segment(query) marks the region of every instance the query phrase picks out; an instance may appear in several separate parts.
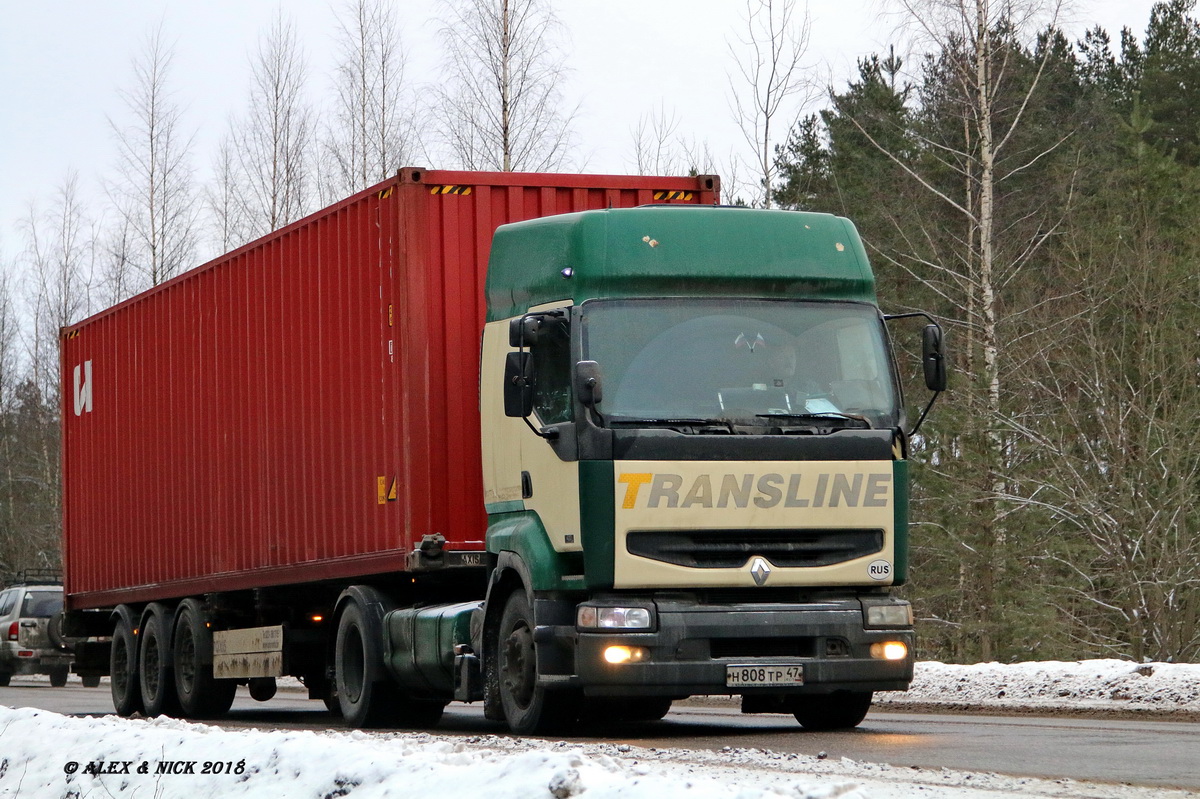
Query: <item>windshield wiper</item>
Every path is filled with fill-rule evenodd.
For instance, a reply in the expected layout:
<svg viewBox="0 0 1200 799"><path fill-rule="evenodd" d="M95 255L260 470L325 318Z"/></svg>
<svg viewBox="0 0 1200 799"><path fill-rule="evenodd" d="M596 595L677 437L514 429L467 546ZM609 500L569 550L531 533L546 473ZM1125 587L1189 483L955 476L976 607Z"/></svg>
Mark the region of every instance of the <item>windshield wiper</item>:
<svg viewBox="0 0 1200 799"><path fill-rule="evenodd" d="M690 426L717 426L734 433L733 424L731 420L716 418L663 417L659 418L655 417L643 418L612 416L606 417L610 423L635 425L649 425L671 427Z"/></svg>
<svg viewBox="0 0 1200 799"><path fill-rule="evenodd" d="M867 417L861 415L832 411L814 413L790 413L784 412L755 414L759 418L781 419L799 421L810 421L814 422L840 420L860 422L868 429L873 429L873 425Z"/></svg>

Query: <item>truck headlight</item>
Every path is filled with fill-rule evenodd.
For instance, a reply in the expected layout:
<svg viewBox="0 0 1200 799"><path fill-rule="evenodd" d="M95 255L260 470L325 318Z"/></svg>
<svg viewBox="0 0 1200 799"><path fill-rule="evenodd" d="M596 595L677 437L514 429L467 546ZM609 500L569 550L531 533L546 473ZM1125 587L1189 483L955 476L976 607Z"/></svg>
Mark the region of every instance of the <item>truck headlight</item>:
<svg viewBox="0 0 1200 799"><path fill-rule="evenodd" d="M866 627L870 628L883 627L911 627L913 623L913 615L911 603L902 603L871 605L866 605Z"/></svg>
<svg viewBox="0 0 1200 799"><path fill-rule="evenodd" d="M647 630L653 627L653 612L647 607L603 607L583 605L577 608L577 627L584 629L632 629Z"/></svg>

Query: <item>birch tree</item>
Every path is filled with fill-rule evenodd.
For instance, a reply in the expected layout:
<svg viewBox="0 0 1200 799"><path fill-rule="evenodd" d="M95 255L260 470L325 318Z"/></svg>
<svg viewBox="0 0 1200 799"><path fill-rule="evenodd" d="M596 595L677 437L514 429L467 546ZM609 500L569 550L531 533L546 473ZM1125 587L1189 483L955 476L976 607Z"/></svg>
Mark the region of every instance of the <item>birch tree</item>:
<svg viewBox="0 0 1200 799"><path fill-rule="evenodd" d="M223 182L215 191L235 205L219 223L223 227L237 223L236 236L229 236L239 244L270 232L300 218L309 210L312 197L312 155L313 113L306 97L306 63L294 26L280 11L251 56L251 86L245 115L232 121L225 143L234 157L231 168L217 177Z"/></svg>
<svg viewBox="0 0 1200 799"><path fill-rule="evenodd" d="M406 62L394 5L380 0L352 0L342 7L337 31L338 61L335 73L335 111L326 132L323 150L329 173L323 181L324 201L333 201L353 191L365 188L393 174L412 159L415 149L415 126L407 112L405 77Z"/></svg>
<svg viewBox="0 0 1200 799"><path fill-rule="evenodd" d="M33 382L50 407L57 408L59 393L58 337L60 329L87 316L93 309L93 296L96 272L96 229L79 200L80 192L78 173L70 171L56 189L51 204L45 212L32 203L22 226L25 242L22 260L26 282L24 295L30 318L26 345Z"/></svg>
<svg viewBox="0 0 1200 799"><path fill-rule="evenodd" d="M656 111L641 116L636 127L631 132L632 165L638 175L649 175L717 174L716 160L705 143L679 133L680 121L677 113L661 105Z"/></svg>
<svg viewBox="0 0 1200 799"><path fill-rule="evenodd" d="M165 281L194 264L198 208L194 194L194 171L191 164L192 136L183 127L181 108L174 100L169 84L173 54L161 26L148 34L143 51L133 61L133 85L120 93L128 114L125 124L110 121L117 138L117 163L115 177L109 182L108 191L117 214L121 247L109 268L113 282L108 300L119 301L133 292Z"/></svg>
<svg viewBox="0 0 1200 799"><path fill-rule="evenodd" d="M798 13L795 0L746 0L745 29L728 47L736 65L736 74L729 76L730 104L743 138L753 155L745 163L745 170L755 177L750 188L754 205L769 208L773 205L773 188L777 180L776 147L795 122L802 107L814 98L813 84L801 74L801 64L809 45L811 25L806 7Z"/></svg>
<svg viewBox="0 0 1200 799"><path fill-rule="evenodd" d="M1025 135L1038 97L1046 91L1046 71L1060 52L1061 36L1030 45L1036 27L1055 23L1061 0L896 0L922 41L936 53L927 64L921 123L914 128L918 148L928 157L915 162L892 150L867 123L848 112L845 116L912 181L931 197L958 223L946 231L935 231L927 220L916 220L901 236L915 245L891 263L930 289L959 320L957 342L964 355L958 364L968 384L959 386L965 403L962 436L955 446L971 466L964 473L969 513L961 583L968 592L961 643L986 660L994 657L1002 623L998 609L1000 587L1009 579L1011 505L1005 498L1017 492L1010 478L1019 457L1019 424L1008 401L1014 395L1007 380L1005 336L1017 333L1002 326L1021 318L1023 300L1046 301L1010 295L1020 273L1035 260L1062 221L1064 211L1044 188L1031 207L1012 190L1028 172L1058 149L1071 133L1065 129L1049 141Z"/></svg>
<svg viewBox="0 0 1200 799"><path fill-rule="evenodd" d="M9 558L13 567L56 567L59 562L60 521L59 374L58 343L59 329L90 314L96 262L96 230L81 203L78 176L72 172L62 179L46 211L32 205L22 225L25 245L21 260L26 282L23 291L29 319L25 331L28 374L14 380L12 374L15 320L6 280L0 280L0 416L3 420L0 459L4 471L0 499L8 505L0 516L0 541L0 559Z"/></svg>
<svg viewBox="0 0 1200 799"><path fill-rule="evenodd" d="M572 127L575 110L564 110L562 84L566 73L565 58L555 38L562 34L561 26L547 0L451 0L444 5L441 38L446 56L444 88L438 91L436 114L440 121L444 144L463 168L475 170L524 171L552 171L562 168L568 161L573 140Z"/></svg>

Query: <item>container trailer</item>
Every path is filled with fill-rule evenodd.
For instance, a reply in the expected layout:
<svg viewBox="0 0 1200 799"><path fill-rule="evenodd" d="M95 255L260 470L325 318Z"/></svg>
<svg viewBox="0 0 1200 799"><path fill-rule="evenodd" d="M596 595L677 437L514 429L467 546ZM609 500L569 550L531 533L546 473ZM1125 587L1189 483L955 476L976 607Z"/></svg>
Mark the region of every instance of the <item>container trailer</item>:
<svg viewBox="0 0 1200 799"><path fill-rule="evenodd" d="M226 713L240 684L262 701L289 675L353 726L430 726L450 701L483 701L485 715L523 733L564 727L602 707L605 718L660 719L676 699L705 694L740 695L744 712L791 713L807 728L853 727L863 719L875 691L906 689L912 677L912 607L891 592L907 578L908 446L915 427L905 416L896 364L863 245L849 220L822 214L721 207L716 176L677 178L460 172L407 168L383 182L62 331L65 629L79 638L73 668L88 681L109 674L116 712L212 717ZM940 328L931 318L923 333L923 369L932 396L946 387Z"/></svg>

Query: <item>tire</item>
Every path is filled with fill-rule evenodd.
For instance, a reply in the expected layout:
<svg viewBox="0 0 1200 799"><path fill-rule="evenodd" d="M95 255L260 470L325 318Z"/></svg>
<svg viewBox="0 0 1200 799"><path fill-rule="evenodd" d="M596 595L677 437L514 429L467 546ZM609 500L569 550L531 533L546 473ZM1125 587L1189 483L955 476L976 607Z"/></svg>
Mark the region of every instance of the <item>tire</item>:
<svg viewBox="0 0 1200 799"><path fill-rule="evenodd" d="M139 682L145 714L150 716L179 714L179 699L175 689L173 668L172 663L169 614L164 606L154 603L148 608L139 638L138 659Z"/></svg>
<svg viewBox="0 0 1200 799"><path fill-rule="evenodd" d="M210 719L224 715L232 704L237 686L234 680L215 680L212 671L212 639L200 601L188 598L181 603L175 614L171 651L172 656L174 687L182 716L196 719Z"/></svg>
<svg viewBox="0 0 1200 799"><path fill-rule="evenodd" d="M143 711L143 707L138 670L138 652L137 639L133 632L136 625L132 612L127 606L121 605L116 610L117 619L114 628L110 654L110 687L114 709L119 716L128 717Z"/></svg>
<svg viewBox="0 0 1200 799"><path fill-rule="evenodd" d="M838 691L831 694L819 695L807 695L798 697L794 716L804 729L812 731L824 731L850 729L857 727L864 719L871 705L873 692Z"/></svg>
<svg viewBox="0 0 1200 799"><path fill-rule="evenodd" d="M537 684L536 656L533 635L534 624L529 602L523 590L518 589L507 598L499 625L496 650L500 701L506 721L511 731L518 734L532 734L558 731L570 725L578 716L581 704L572 692L548 692Z"/></svg>
<svg viewBox="0 0 1200 799"><path fill-rule="evenodd" d="M9 672L0 672L0 687L7 687L10 685L11 679L13 675Z"/></svg>
<svg viewBox="0 0 1200 799"><path fill-rule="evenodd" d="M343 717L349 726L361 728L377 727L393 720L397 717L399 693L389 682L383 668L382 633L378 624L368 621L361 606L352 600L347 606L339 618L334 657L337 700Z"/></svg>
<svg viewBox="0 0 1200 799"><path fill-rule="evenodd" d="M46 632L52 646L62 652L69 652L74 651L71 643L64 634L63 627L65 620L65 612L60 610L51 617L48 622Z"/></svg>
<svg viewBox="0 0 1200 799"><path fill-rule="evenodd" d="M81 675L81 679L82 683L85 688L94 688L99 687L101 680L101 676L97 675Z"/></svg>
<svg viewBox="0 0 1200 799"><path fill-rule="evenodd" d="M69 667L63 666L51 668L48 672L51 686L56 688L60 687L64 687L67 683L69 675Z"/></svg>

